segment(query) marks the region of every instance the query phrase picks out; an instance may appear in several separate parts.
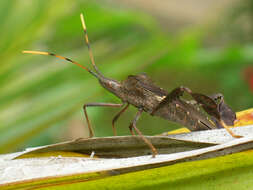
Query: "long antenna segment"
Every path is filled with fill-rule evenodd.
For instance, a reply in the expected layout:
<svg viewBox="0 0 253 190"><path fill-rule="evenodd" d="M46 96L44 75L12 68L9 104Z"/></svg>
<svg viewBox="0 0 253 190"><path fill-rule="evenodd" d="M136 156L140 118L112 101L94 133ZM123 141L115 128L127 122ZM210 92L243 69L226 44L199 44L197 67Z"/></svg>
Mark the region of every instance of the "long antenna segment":
<svg viewBox="0 0 253 190"><path fill-rule="evenodd" d="M85 23L84 17L82 13L81 12L80 17L84 33L85 38L85 42L87 45L88 49L91 62L94 68L99 75L102 75L99 70L95 64L94 58L90 45L88 37L87 30Z"/></svg>
<svg viewBox="0 0 253 190"><path fill-rule="evenodd" d="M77 62L65 57L52 53L48 52L38 51L28 51L24 50L26 51L22 51L22 53L32 54L47 55L56 57L60 59L62 59L72 63L84 69L90 73L97 78L98 78L97 74L92 71L86 67L78 63Z"/></svg>

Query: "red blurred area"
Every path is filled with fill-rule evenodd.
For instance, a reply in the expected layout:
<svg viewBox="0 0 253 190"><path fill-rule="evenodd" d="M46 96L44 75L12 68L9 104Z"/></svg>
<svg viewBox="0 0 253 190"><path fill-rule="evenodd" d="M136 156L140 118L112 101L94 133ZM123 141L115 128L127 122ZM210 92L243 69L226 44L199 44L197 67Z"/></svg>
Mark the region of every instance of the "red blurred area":
<svg viewBox="0 0 253 190"><path fill-rule="evenodd" d="M248 84L251 91L252 93L253 91L253 66L250 66L246 67L243 71L243 78L247 81L247 85Z"/></svg>

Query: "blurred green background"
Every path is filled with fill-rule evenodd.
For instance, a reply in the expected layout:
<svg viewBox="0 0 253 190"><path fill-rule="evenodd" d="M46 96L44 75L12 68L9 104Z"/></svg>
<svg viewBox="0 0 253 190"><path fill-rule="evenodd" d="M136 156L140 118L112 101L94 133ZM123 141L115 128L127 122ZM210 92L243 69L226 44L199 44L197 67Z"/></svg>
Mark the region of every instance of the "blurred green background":
<svg viewBox="0 0 253 190"><path fill-rule="evenodd" d="M209 94L220 92L224 94L226 102L236 111L244 110L253 106L253 69L252 65L253 57L253 1L210 1L182 2L180 6L174 1L165 2L160 0L144 1L140 0L132 1L80 1L55 0L25 1L18 0L12 1L0 1L0 54L1 58L0 77L0 153L22 150L26 147L43 145L88 136L82 108L84 103L93 102L108 102L121 103L118 99L101 87L96 79L83 70L71 64L55 58L46 56L21 54L21 50L37 50L53 52L70 58L82 64L91 68L86 45L85 45L79 16L82 11L85 16L90 41L97 65L105 76L119 80L123 80L130 74L146 73L153 78L156 84L169 91L181 85L187 86L194 91ZM109 136L113 134L111 125L112 117L120 110L116 108L88 108L88 114L95 130L96 136ZM154 135L180 127L173 123L144 114L138 123L139 129L146 135ZM119 135L129 135L128 125L135 115L136 109L131 107L119 120L116 124Z"/></svg>

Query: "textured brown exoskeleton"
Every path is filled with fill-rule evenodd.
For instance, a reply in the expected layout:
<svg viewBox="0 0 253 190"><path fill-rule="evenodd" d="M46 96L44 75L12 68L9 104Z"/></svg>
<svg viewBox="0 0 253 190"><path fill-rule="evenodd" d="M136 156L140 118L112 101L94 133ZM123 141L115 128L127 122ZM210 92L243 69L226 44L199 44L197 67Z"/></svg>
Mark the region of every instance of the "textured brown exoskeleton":
<svg viewBox="0 0 253 190"><path fill-rule="evenodd" d="M114 117L112 123L114 135L116 135L115 122L123 112L127 109L130 104L136 107L138 111L135 117L129 126L131 134L134 135L133 128L152 150L153 157L157 154L157 150L155 148L141 133L136 126L137 122L143 111L155 116L157 116L167 120L176 122L185 126L190 130L193 131L221 128L225 127L233 137L241 137L232 133L226 125L233 125L236 118L235 113L225 103L222 95L218 94L210 97L199 93L194 93L189 89L185 87L180 87L175 89L169 93L161 88L156 86L149 77L144 74L135 75L131 75L125 80L121 82L103 76L95 64L95 63L89 42L83 15L81 13L81 21L85 36L85 41L88 47L91 62L95 72L70 59L49 52L33 51L23 51L23 53L39 54L44 55L49 55L57 57L73 63L84 69L96 77L102 86L122 100L122 104L106 103L88 103L83 106L84 112L89 129L90 137L95 136L88 118L86 107L96 106L115 107L123 107L121 111ZM194 101L187 101L181 98L184 92L190 93ZM202 112L200 108L204 110Z"/></svg>

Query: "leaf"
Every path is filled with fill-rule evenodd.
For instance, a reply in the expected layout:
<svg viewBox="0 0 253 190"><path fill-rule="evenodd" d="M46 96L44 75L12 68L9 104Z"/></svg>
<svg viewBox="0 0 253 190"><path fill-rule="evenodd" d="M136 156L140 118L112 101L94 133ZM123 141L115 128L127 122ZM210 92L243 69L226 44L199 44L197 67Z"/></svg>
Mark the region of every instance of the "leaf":
<svg viewBox="0 0 253 190"><path fill-rule="evenodd" d="M53 189L60 189L64 187L70 189L142 189L149 189L174 190L172 189L189 190L201 189L210 190L218 189L241 190L248 190L253 184L252 180L253 151L242 152L234 154L216 158L205 160L175 164L175 165L152 169L109 177L107 176L101 179L84 181L53 186Z"/></svg>
<svg viewBox="0 0 253 190"><path fill-rule="evenodd" d="M39 147L31 150L29 149L25 152L18 156L17 158L29 157L29 153L33 155L31 156L35 158L37 153L44 153L48 152L63 151L79 153L89 155L93 152L100 158L118 158L139 156L151 154L151 150L146 145L141 138L137 137L129 136L123 136L119 137L115 136L116 137L105 137L85 139L79 139L71 141ZM200 148L207 147L217 144L221 144L229 142L235 139L224 129L217 129L213 130L198 131L189 133L176 134L165 136L149 136L145 137L157 148L159 154L166 154L192 150ZM235 134L247 137L248 135L253 133L253 126L247 126L240 128L234 128L232 129ZM41 156L39 154L37 156Z"/></svg>
<svg viewBox="0 0 253 190"><path fill-rule="evenodd" d="M28 155L32 154L32 157L36 157L40 157L40 153L65 151L69 152L82 153L80 154L91 155L93 151L97 157L104 158L121 158L141 156L151 154L151 150L144 142L141 138L130 136L122 136L118 137L117 136L113 137L105 137L85 139L79 139L51 145L41 147L29 150L16 158L31 157ZM208 147L215 143L211 143L195 142L187 140L187 141L168 138L169 137L162 137L156 136L154 137L150 136L145 137L157 148L158 152L162 154L166 154L197 149L199 148Z"/></svg>
<svg viewBox="0 0 253 190"><path fill-rule="evenodd" d="M51 158L35 158L27 159L9 160L14 155L9 155L1 156L1 170L5 172L1 172L1 189L7 189L48 187L62 184L72 184L73 188L80 182L87 183L87 188L89 184L94 187L95 184L99 185L106 184L102 181L93 183L92 180L96 180L110 176L116 175L145 170L144 172L148 178L152 177L152 172L148 169L171 165L191 160L197 160L220 156L243 151L253 148L253 136L232 140L226 143L196 150L170 154L157 155L156 159L150 156L146 156L126 158L116 159L98 159L76 158L65 158L61 157ZM238 168L247 165L253 165L253 160L252 159L240 157L233 155L227 158L233 158L231 159L221 158L219 165L222 163L231 163L232 160L234 164L225 164L230 168ZM198 173L201 177L201 172L206 173L211 173L213 177L216 173L222 171L223 167L213 167L215 166L209 167L202 162L209 170L204 170L198 166L202 171ZM166 178L167 182L172 182L177 183L173 179L173 168L171 171L169 167L165 167L159 171L163 173L167 170L172 172L167 174L170 179ZM195 175L196 175L196 171L188 168L187 173L181 172L184 175L179 175L178 180L186 175L186 179ZM153 186L162 185L161 180L158 184L151 180L150 183L137 183L136 185L131 188L150 185ZM127 187L127 183L122 182L126 179L120 175L118 179L119 183L110 186L116 186ZM234 161L236 158L246 162L243 163ZM143 172L136 175L142 179ZM194 162L186 165L194 167ZM108 178L104 181L113 180L116 178ZM133 173L131 175L135 177L136 173ZM10 178L8 182L6 176ZM250 152L249 156L251 156L252 152Z"/></svg>

